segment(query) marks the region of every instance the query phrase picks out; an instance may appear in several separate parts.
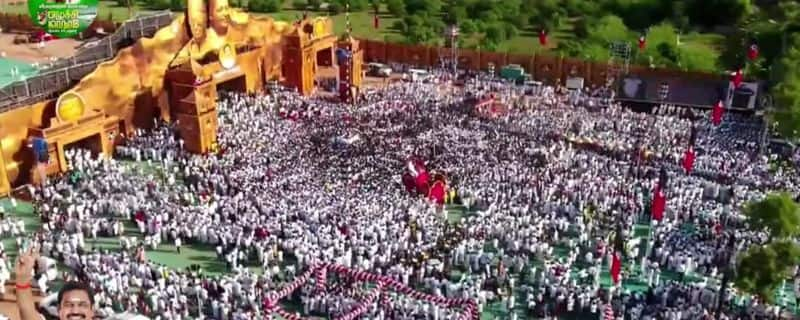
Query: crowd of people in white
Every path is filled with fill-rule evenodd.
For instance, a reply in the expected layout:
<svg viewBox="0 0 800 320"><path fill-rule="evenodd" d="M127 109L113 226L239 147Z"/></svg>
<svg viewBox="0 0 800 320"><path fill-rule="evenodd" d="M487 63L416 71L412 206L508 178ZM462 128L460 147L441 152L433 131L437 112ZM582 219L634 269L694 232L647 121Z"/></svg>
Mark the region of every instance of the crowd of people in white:
<svg viewBox="0 0 800 320"><path fill-rule="evenodd" d="M152 131L138 131L117 148L115 159L97 158L85 150L72 151L68 157L73 172L30 190L44 227L35 234L43 255L37 283L43 288L59 276L53 267L58 260L70 269L66 276L90 282L96 293L97 308L106 314L131 310L160 319L266 319L262 304L267 294L317 262L329 262L393 277L419 290L448 297L477 299L480 311L505 319L602 316L606 304L625 319L710 319L717 308L718 287L730 238L736 239L735 252L762 241L764 235L745 230L739 213L742 204L777 188L797 194L797 175L766 170L773 155L759 154L760 122L730 113L720 127L713 127L706 117L664 107L650 113L639 113L588 95L570 95L555 87L529 95L524 88L482 76L473 76L460 87L439 83L398 83L365 91L354 106L300 96L289 90L265 94L222 93L219 102L218 152L195 156L182 151L182 141L171 126L159 123ZM327 293L316 292L313 280L284 301L305 316L336 316L348 312L371 288L350 278L330 275ZM399 179L410 155L424 158L427 167L444 173L459 205L444 210L405 189ZM147 260L147 253L167 243L174 246L199 245L212 247L229 272L210 276L197 267L176 271ZM371 305L363 319L455 319L460 312L397 294L391 294ZM618 225L626 239L625 280L644 283L645 291L605 285L602 275L608 269L611 247L609 235ZM746 299L732 289L724 298L722 320L781 315L782 308ZM661 170L668 176L666 217L644 237L635 234L636 224L649 224L650 196ZM693 126L697 132L695 171L687 175L679 165ZM494 111L472 110L472 102L492 94L506 106ZM87 239L118 236L121 250L95 249ZM21 238L25 227L6 216L0 231Z"/></svg>

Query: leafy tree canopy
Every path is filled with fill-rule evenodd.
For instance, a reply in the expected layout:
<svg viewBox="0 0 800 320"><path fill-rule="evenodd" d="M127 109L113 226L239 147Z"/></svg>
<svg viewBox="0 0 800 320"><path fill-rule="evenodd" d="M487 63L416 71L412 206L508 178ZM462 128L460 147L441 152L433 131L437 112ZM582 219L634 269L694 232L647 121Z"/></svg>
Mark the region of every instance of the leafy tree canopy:
<svg viewBox="0 0 800 320"><path fill-rule="evenodd" d="M601 18L597 21L591 24L588 34L590 40L594 40L606 44L618 41L631 41L631 39L635 39L634 35L629 30L620 16L608 15Z"/></svg>
<svg viewBox="0 0 800 320"><path fill-rule="evenodd" d="M685 12L688 16L692 24L708 28L712 28L718 26L732 26L742 21L745 16L753 12L754 9L751 0L703 0L701 1L687 1L687 11Z"/></svg>
<svg viewBox="0 0 800 320"><path fill-rule="evenodd" d="M778 62L776 68L777 79L778 83L773 91L775 109L769 117L773 125L782 136L797 139L800 135L800 36L794 36L789 46L783 56Z"/></svg>
<svg viewBox="0 0 800 320"><path fill-rule="evenodd" d="M794 242L786 241L782 241L762 246L754 246L741 256L739 258L737 264L737 276L735 282L737 288L749 293L756 295L769 303L774 302L775 294L783 280L791 276L791 270L800 260L800 249Z"/></svg>
<svg viewBox="0 0 800 320"><path fill-rule="evenodd" d="M774 74L773 66L782 58L783 38L792 22L800 27L800 2L793 0L757 1L753 0L475 0L293 0L296 8L318 10L322 3L328 3L328 9L334 13L343 11L345 3L349 3L351 11L386 10L401 21L391 24L404 32L395 36L412 43L432 44L440 41L444 26L455 24L460 26L462 34L459 40L468 46L495 49L506 43L506 48L521 48L525 50L547 49L536 45L535 35L541 30L547 30L558 53L602 61L608 58L608 43L615 41L629 41L634 51L634 63L663 67L716 72L744 67L747 75L764 78ZM234 3L246 4L251 11L268 12L278 10L283 0L230 0ZM755 63L747 63L746 50L752 42L759 44L760 58ZM639 34L647 32L647 46L643 53L635 49ZM144 0L153 3L152 7L169 7L172 0ZM698 32L714 32L718 30L724 31L725 37L705 37ZM522 34L530 44L521 46L518 40L506 42ZM678 44L679 35L686 35L686 44Z"/></svg>
<svg viewBox="0 0 800 320"><path fill-rule="evenodd" d="M787 192L769 195L761 201L753 202L747 205L744 209L744 214L747 218L747 222L753 229L767 231L772 239L785 239L800 234L800 213L798 205Z"/></svg>

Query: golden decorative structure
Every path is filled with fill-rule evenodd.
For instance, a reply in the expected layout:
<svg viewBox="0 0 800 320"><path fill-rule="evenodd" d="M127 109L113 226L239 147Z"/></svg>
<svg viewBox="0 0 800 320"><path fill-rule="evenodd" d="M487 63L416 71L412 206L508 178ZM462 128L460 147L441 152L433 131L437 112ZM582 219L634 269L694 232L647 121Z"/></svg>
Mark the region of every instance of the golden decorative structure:
<svg viewBox="0 0 800 320"><path fill-rule="evenodd" d="M226 44L222 49L219 55L219 59L222 67L228 70L234 68L236 65L236 61L237 57L235 47L230 44Z"/></svg>
<svg viewBox="0 0 800 320"><path fill-rule="evenodd" d="M77 92L67 92L58 99L56 103L56 115L59 120L63 122L73 122L79 120L83 116L86 111L86 108L84 100Z"/></svg>
<svg viewBox="0 0 800 320"><path fill-rule="evenodd" d="M186 13L177 17L170 25L158 30L152 38L142 38L130 47L120 50L115 58L101 64L72 88L56 100L50 100L19 108L0 114L0 194L7 192L10 187L35 181L33 153L28 146L28 138L34 136L47 139L51 161L46 170L48 174L66 171L64 148L77 143L100 154L110 155L121 134L131 134L135 128L152 128L154 117L177 122L187 150L199 153L209 152L216 143L216 96L218 88L227 90L260 91L268 80L277 79L305 94L311 93L316 64L332 63L336 41L331 20L327 18L313 18L293 24L277 21L267 17L256 17L229 6L225 0L188 0Z"/></svg>

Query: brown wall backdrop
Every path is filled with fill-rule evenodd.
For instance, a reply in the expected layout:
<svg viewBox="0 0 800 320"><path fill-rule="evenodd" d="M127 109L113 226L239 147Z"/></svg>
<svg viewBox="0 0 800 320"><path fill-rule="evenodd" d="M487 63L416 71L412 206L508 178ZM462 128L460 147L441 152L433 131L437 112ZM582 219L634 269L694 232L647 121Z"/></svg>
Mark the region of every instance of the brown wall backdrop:
<svg viewBox="0 0 800 320"><path fill-rule="evenodd" d="M537 80L549 84L553 84L557 82L564 83L568 77L572 76L584 78L585 84L591 86L601 86L606 84L606 77L608 70L608 63L556 56L543 54L531 55L511 54L499 52L491 52L462 49L458 51L460 67L475 70L486 70L489 64L494 64L496 71L508 64L517 64L521 66ZM449 49L392 43L370 40L361 40L365 55L365 62L396 63L402 63L420 67L438 66L440 55L449 55ZM708 81L716 81L725 80L724 76L715 74L667 69L657 69L631 65L628 72L632 75L650 78L680 78L685 80Z"/></svg>

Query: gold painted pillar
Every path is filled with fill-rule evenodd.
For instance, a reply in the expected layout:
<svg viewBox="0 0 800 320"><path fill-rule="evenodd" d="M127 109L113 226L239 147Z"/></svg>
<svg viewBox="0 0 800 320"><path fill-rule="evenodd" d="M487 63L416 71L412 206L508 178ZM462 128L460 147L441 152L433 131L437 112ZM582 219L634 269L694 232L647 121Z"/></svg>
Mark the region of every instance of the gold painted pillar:
<svg viewBox="0 0 800 320"><path fill-rule="evenodd" d="M175 111L175 119L186 150L193 153L206 153L216 151L217 139L217 129L218 123L216 107L216 97L217 99L216 84L212 81L195 86L193 93L179 102L178 107Z"/></svg>
<svg viewBox="0 0 800 320"><path fill-rule="evenodd" d="M11 189L7 171L6 170L5 160L2 151L2 146L0 146L0 196L6 196L10 193Z"/></svg>

